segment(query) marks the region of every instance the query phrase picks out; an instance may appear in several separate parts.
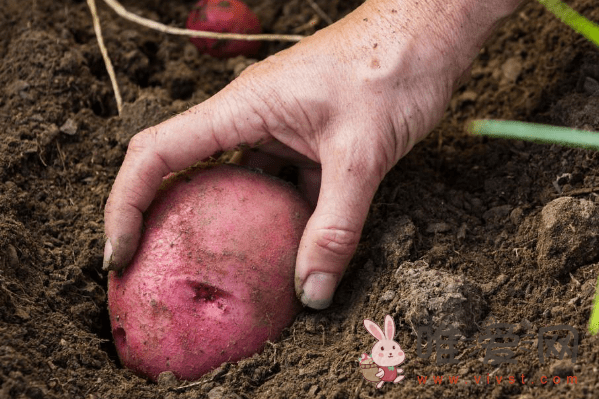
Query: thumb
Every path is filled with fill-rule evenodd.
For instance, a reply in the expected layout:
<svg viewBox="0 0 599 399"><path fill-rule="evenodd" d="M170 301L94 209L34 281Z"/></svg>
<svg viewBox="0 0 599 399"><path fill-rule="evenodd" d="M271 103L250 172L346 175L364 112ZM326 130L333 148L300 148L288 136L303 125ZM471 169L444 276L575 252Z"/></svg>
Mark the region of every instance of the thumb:
<svg viewBox="0 0 599 399"><path fill-rule="evenodd" d="M375 159L362 162L322 162L322 178L320 192L316 209L307 224L299 247L295 275L295 285L296 293L304 305L316 309L324 309L330 305L336 288L359 243L361 232L374 194L382 178L382 174L376 170L377 166L364 167L363 163L373 163ZM334 151L338 154L344 151Z"/></svg>

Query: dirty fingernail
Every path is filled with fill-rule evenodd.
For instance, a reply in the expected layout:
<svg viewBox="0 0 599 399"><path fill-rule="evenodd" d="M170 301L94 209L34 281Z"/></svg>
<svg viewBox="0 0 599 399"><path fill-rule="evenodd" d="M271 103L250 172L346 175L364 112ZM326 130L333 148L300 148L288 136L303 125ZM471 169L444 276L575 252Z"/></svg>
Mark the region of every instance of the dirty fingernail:
<svg viewBox="0 0 599 399"><path fill-rule="evenodd" d="M105 244L103 262L103 270L110 270L111 268L111 263L113 250L111 244L110 239L107 239Z"/></svg>
<svg viewBox="0 0 599 399"><path fill-rule="evenodd" d="M327 308L331 304L338 280L338 276L334 274L315 272L308 276L303 285L300 300L306 306L318 310Z"/></svg>

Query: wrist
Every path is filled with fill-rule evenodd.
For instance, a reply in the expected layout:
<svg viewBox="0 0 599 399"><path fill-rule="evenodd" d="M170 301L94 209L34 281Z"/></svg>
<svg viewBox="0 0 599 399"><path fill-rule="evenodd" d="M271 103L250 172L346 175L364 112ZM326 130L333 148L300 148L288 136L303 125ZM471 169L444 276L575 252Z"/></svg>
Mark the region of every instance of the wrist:
<svg viewBox="0 0 599 399"><path fill-rule="evenodd" d="M369 93L376 93L376 98L372 102L379 104L379 108L387 110L393 129L400 137L393 159L394 163L428 133L441 118L454 90L470 67L485 41L502 21L527 0L496 0L492 2L477 0L368 0L350 14L330 27L331 35L315 35L326 39L328 55L332 55L334 61L329 63L338 72L335 76L344 78L345 86L352 85L360 88L366 100Z"/></svg>
<svg viewBox="0 0 599 399"><path fill-rule="evenodd" d="M351 15L354 23L364 30L364 35L372 36L371 40L379 40L379 45L386 45L389 58L393 62L393 48L397 49L397 54L409 42L416 43L416 54L429 62L436 61L441 57L453 65L454 78L458 79L470 65L487 39L500 24L520 6L530 0L499 0L491 1L469 0L368 0Z"/></svg>
<svg viewBox="0 0 599 399"><path fill-rule="evenodd" d="M522 5L529 0L499 0L491 1L469 0L451 0L447 1L431 0L431 2L436 3L436 9L444 16L439 21L440 32L438 34L441 40L445 40L449 49L455 57L456 66L460 68L459 73L463 73L471 64L478 54L485 42L500 25Z"/></svg>

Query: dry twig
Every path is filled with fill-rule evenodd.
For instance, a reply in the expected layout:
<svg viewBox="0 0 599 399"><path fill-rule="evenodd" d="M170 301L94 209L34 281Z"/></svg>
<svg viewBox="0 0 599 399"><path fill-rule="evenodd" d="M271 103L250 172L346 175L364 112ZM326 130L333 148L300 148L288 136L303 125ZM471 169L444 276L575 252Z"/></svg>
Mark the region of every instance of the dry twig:
<svg viewBox="0 0 599 399"><path fill-rule="evenodd" d="M116 101L117 105L118 114L121 115L122 107L122 99L116 78L116 75L112 63L110 59L106 48L104 44L100 23L96 7L95 0L87 0L88 6L92 15L93 23L95 32L100 49L107 71L109 75L115 96Z"/></svg>
<svg viewBox="0 0 599 399"><path fill-rule="evenodd" d="M164 33L194 37L229 40L243 40L254 41L258 40L273 41L285 41L296 42L305 37L303 35L259 34L247 34L225 33L202 31L191 30L173 27L168 26L146 18L141 17L133 13L128 11L116 0L104 0L107 5L120 16L130 21L151 29ZM87 0L93 20L94 28L98 42L112 85L115 95L119 115L121 114L122 108L122 99L116 78L116 75L103 40L100 23L96 7L95 0ZM319 7L314 9L323 12Z"/></svg>
<svg viewBox="0 0 599 399"><path fill-rule="evenodd" d="M329 24L329 25L334 23L334 21L330 18L314 0L306 0L309 4L314 10L317 13L319 17Z"/></svg>

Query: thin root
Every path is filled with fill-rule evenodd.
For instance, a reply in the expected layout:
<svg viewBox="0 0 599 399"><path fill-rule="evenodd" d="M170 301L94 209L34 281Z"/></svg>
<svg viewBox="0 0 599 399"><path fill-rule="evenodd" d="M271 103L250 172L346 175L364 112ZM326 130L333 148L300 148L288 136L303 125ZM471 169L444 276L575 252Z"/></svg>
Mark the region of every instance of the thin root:
<svg viewBox="0 0 599 399"><path fill-rule="evenodd" d="M256 41L256 40L275 41L287 41L296 42L301 40L305 36L299 35L269 34L247 34L225 33L203 31L191 30L173 27L168 26L146 18L141 17L128 11L116 0L104 0L106 4L116 12L119 16L143 26L165 33L195 37L217 39L226 39Z"/></svg>
<svg viewBox="0 0 599 399"><path fill-rule="evenodd" d="M117 105L117 110L120 117L122 110L122 99L119 87L116 79L116 75L111 61L106 48L104 44L99 17L98 17L95 0L86 0L92 16L94 29L100 49L107 71L111 81Z"/></svg>

